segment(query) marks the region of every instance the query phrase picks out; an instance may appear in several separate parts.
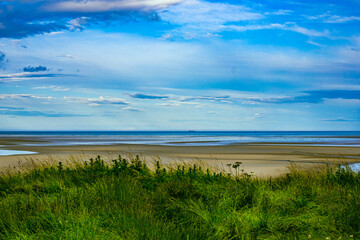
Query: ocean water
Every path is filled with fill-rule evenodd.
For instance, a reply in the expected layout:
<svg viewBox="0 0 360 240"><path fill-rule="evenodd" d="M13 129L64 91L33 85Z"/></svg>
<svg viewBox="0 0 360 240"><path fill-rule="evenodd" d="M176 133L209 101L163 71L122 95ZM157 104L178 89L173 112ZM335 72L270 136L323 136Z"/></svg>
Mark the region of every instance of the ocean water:
<svg viewBox="0 0 360 240"><path fill-rule="evenodd" d="M360 147L360 131L10 131L2 131L0 134L0 139L24 139L28 141L20 144L25 145L39 146L56 145L99 145L122 144L140 144L159 145L182 146L213 146L239 144L257 144L261 143L274 144L292 144L330 146L347 146Z"/></svg>

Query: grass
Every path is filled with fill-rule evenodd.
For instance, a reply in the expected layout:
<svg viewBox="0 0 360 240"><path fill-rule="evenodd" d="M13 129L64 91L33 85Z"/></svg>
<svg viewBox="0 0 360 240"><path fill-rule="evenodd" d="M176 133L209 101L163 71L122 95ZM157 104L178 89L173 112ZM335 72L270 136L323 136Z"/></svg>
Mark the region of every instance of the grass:
<svg viewBox="0 0 360 240"><path fill-rule="evenodd" d="M156 162L154 168L150 168L138 157L128 160L120 157L108 164L99 157L86 162L66 166L60 161L57 166L35 167L27 171L3 173L0 177L0 239L309 239L360 239L360 175L339 167L309 172L293 167L288 174L273 178L258 178L239 170L241 162L229 166L235 173L215 172L196 166L181 166L166 168Z"/></svg>

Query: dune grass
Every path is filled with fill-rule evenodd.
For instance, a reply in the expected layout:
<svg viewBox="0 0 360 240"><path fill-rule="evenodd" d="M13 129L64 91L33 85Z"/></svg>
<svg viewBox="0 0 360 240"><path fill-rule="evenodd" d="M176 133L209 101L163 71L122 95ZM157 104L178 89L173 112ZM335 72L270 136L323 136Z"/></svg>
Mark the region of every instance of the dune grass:
<svg viewBox="0 0 360 240"><path fill-rule="evenodd" d="M309 239L360 239L360 175L343 168L331 168L310 172L292 168L288 174L274 178L258 178L239 170L240 163L231 165L235 173L213 172L195 165L166 168L157 163L154 168L150 168L138 157L128 160L120 157L108 164L99 157L83 163L67 166L60 162L55 166L36 167L28 171L4 173L0 176L0 239Z"/></svg>

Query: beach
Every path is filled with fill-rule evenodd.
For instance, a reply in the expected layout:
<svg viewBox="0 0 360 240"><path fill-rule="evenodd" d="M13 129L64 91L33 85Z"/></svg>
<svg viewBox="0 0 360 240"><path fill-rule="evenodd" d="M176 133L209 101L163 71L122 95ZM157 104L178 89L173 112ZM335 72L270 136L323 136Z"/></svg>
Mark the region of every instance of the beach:
<svg viewBox="0 0 360 240"><path fill-rule="evenodd" d="M17 138L2 138L0 141L1 148L5 150L22 151L26 151L33 154L16 154L8 156L0 156L0 167L4 168L25 165L30 161L44 162L51 161L83 161L100 154L103 159L110 160L116 158L120 155L126 157L138 155L144 160L150 164L156 160L160 161L164 164L171 165L182 163L199 164L216 169L228 169L227 165L241 162L241 169L248 173L252 172L258 176L277 176L287 172L291 163L295 163L300 167L305 168L310 170L319 167L323 167L329 164L350 163L355 163L360 161L360 148L349 146L324 146L278 143L237 144L213 146L172 146L141 144L135 144L89 145L85 144L79 145L42 145L33 143L43 143L40 139Z"/></svg>

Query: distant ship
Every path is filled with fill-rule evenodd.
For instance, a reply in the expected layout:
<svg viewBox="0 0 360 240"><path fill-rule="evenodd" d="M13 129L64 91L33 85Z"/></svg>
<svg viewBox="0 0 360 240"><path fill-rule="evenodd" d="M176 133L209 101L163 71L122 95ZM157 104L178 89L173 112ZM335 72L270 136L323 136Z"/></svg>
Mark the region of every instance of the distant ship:
<svg viewBox="0 0 360 240"><path fill-rule="evenodd" d="M188 132L195 132L195 130L188 130Z"/></svg>

